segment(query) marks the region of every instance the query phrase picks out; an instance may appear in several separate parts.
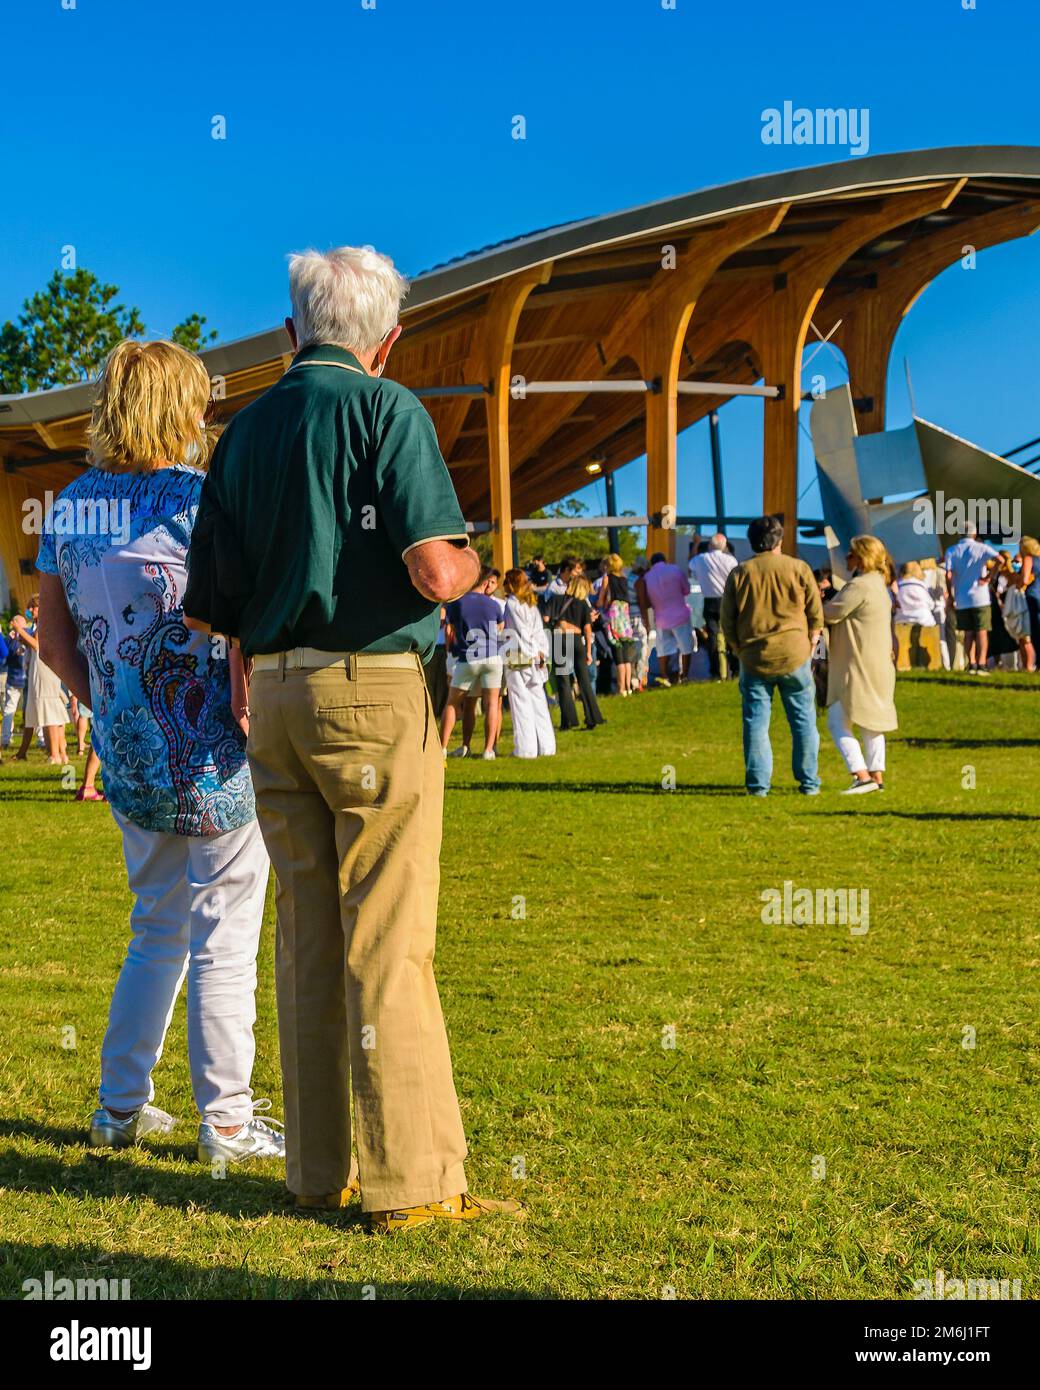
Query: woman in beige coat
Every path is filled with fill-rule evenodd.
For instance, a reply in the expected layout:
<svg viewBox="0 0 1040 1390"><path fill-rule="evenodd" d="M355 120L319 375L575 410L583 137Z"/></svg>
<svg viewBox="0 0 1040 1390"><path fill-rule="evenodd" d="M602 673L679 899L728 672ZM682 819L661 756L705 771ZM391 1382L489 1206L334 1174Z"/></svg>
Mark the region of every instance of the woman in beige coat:
<svg viewBox="0 0 1040 1390"><path fill-rule="evenodd" d="M892 560L883 544L873 536L859 536L852 539L848 561L853 578L823 605L829 638L828 703L828 728L854 781L844 794L860 794L882 790L885 767L885 733L898 728L894 700L896 675L893 657L891 584L894 573ZM851 726L858 725L863 737L863 749Z"/></svg>

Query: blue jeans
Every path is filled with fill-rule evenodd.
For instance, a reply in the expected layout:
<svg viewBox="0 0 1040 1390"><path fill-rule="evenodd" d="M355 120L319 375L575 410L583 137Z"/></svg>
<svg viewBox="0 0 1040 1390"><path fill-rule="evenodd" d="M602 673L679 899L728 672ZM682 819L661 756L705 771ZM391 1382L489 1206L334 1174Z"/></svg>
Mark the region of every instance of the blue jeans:
<svg viewBox="0 0 1040 1390"><path fill-rule="evenodd" d="M742 699L743 743L745 766L745 784L749 793L764 795L769 791L772 774L772 751L769 736L769 728L774 688L778 690L792 736L792 771L801 791L808 794L818 792L820 785L818 770L819 735L816 722L815 687L809 661L793 671L776 677L760 677L741 668L739 683Z"/></svg>

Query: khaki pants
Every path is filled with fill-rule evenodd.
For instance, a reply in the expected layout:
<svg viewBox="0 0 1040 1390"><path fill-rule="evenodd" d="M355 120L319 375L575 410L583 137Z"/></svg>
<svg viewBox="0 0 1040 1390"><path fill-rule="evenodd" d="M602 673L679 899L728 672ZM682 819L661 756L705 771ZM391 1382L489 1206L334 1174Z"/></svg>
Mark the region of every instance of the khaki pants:
<svg viewBox="0 0 1040 1390"><path fill-rule="evenodd" d="M443 758L420 661L407 670L372 667L362 658L319 669L259 671L252 676L249 753L260 826L278 879L276 978L285 1111L288 1187L299 1196L338 1192L352 1178L349 1091L353 1089L356 1144L364 1210L389 1210L443 1199L467 1190L463 1166L466 1149L443 1018L433 972L443 800Z"/></svg>

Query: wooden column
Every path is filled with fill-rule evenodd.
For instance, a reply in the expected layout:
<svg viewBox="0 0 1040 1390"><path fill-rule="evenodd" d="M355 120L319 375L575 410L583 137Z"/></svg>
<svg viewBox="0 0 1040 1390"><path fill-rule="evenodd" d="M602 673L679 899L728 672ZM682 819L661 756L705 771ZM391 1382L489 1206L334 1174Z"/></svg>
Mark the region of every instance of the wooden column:
<svg viewBox="0 0 1040 1390"><path fill-rule="evenodd" d="M494 564L504 574L512 565L512 514L509 433L509 415L512 348L518 321L528 294L535 285L546 283L552 274L552 263L548 262L513 276L496 286L492 291L483 327L483 346L484 380L490 384L492 393L486 399L489 457L490 502Z"/></svg>
<svg viewBox="0 0 1040 1390"><path fill-rule="evenodd" d="M0 552L7 581L7 590L0 595L0 607L6 608L11 594L18 608L23 608L38 585L36 573L22 576L21 560L35 560L39 537L25 532L22 503L31 496L40 496L39 490L31 488L27 481L14 473L0 472Z"/></svg>
<svg viewBox="0 0 1040 1390"><path fill-rule="evenodd" d="M782 204L737 217L693 237L674 269L661 269L651 288L642 328L641 366L646 379L657 381L659 389L646 397L647 515L660 518L659 525L652 522L647 531L647 555L660 551L674 561L677 502L677 477L676 468L679 371L685 335L698 297L719 266L733 254L777 230L790 205Z"/></svg>
<svg viewBox="0 0 1040 1390"><path fill-rule="evenodd" d="M766 383L784 387L783 399L766 401L764 410L763 511L783 515L785 524L785 549L794 554L797 547L797 478L802 355L811 319L833 275L857 249L889 230L949 206L965 184L963 179L885 197L880 207L866 213L852 213L818 249L801 252L778 265L772 295L760 314L755 339ZM832 325L823 323L824 334Z"/></svg>

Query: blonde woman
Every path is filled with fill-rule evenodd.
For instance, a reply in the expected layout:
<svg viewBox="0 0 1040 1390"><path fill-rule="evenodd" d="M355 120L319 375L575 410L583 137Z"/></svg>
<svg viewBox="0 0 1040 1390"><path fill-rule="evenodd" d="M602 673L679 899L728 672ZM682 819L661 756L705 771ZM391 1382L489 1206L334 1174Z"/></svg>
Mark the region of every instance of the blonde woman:
<svg viewBox="0 0 1040 1390"><path fill-rule="evenodd" d="M1013 568L1013 576L1010 582L1025 595L1029 616L1029 637L1018 642L1025 670L1034 671L1040 662L1040 544L1035 537L1023 535L1020 542L1017 568Z"/></svg>
<svg viewBox="0 0 1040 1390"><path fill-rule="evenodd" d="M505 639L503 646L506 682L513 728L513 756L524 758L555 755L556 750L555 735L545 694L547 676L548 643L546 630L537 605L537 597L528 577L522 569L514 568L506 572L503 584L506 594L504 619Z"/></svg>
<svg viewBox="0 0 1040 1390"><path fill-rule="evenodd" d="M610 639L614 645L619 697L629 697L632 693L632 674L638 648L629 602L629 587L623 572L624 566L622 558L617 552L606 556L606 571L601 578L595 599L595 606L602 612L610 634Z"/></svg>
<svg viewBox="0 0 1040 1390"><path fill-rule="evenodd" d="M560 707L560 732L579 728L571 681L577 680L585 718L585 727L587 732L606 722L600 711L590 677L589 668L593 659L592 612L588 600L592 590L591 582L581 574L570 579L563 594L554 594L547 604L546 614L550 629L552 670L556 681Z"/></svg>
<svg viewBox="0 0 1040 1390"><path fill-rule="evenodd" d="M854 781L844 794L862 794L882 790L885 770L885 734L898 727L894 699L896 675L893 661L891 584L894 576L892 560L883 544L872 535L853 538L847 560L852 577L822 608L829 635L828 706L828 728ZM863 748L852 730L857 725L863 736Z"/></svg>
<svg viewBox="0 0 1040 1390"><path fill-rule="evenodd" d="M204 1163L284 1155L283 1136L255 1116L250 1081L254 1052L256 958L269 866L256 818L243 729L232 708L232 657L226 642L189 631L182 608L187 550L204 478L210 381L200 360L171 342L125 342L111 352L100 379L89 432L92 464L54 503L70 502L78 524L72 534L43 535L37 564L42 575L39 632L40 652L76 697L94 711L93 741L105 768L106 791L122 840L131 893L131 941L114 991L101 1056L100 1103L90 1123L91 1143L98 1148L126 1148L150 1133L169 1133L173 1118L152 1105L153 1077L182 981L187 978L188 1050L194 1096L201 1116L197 1154Z"/></svg>

